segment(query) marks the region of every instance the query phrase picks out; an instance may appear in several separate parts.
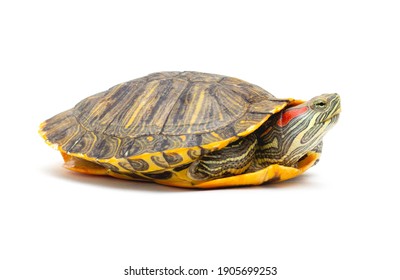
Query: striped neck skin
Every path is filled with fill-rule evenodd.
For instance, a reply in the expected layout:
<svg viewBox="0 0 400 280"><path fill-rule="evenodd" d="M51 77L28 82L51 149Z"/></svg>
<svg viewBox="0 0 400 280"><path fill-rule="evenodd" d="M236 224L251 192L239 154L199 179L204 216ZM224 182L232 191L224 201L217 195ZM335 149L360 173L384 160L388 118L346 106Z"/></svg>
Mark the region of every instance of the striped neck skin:
<svg viewBox="0 0 400 280"><path fill-rule="evenodd" d="M287 166L296 167L299 160L309 152L318 146L321 142L323 137L330 128L337 122L340 111L340 98L338 94L323 94L299 105L287 108L281 112L273 116L262 126L258 132L259 147L256 153L256 159L257 163L265 166L272 164L278 164Z"/></svg>

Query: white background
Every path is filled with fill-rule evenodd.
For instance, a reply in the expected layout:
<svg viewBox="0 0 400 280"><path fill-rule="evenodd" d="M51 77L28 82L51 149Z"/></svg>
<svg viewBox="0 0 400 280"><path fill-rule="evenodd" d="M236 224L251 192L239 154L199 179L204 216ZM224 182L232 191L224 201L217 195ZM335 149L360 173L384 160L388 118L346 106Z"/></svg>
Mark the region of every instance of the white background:
<svg viewBox="0 0 400 280"><path fill-rule="evenodd" d="M108 1L2 1L0 5L1 148L0 239L0 279L135 279L122 273L129 266L204 268L215 269L209 277L144 277L139 279L265 279L261 277L216 276L218 266L278 266L278 275L270 279L400 279L399 180L399 154L398 150L400 75L399 9L395 1ZM341 93L343 112L338 124L325 138L321 162L303 176L287 182L266 186L209 191L194 191L77 174L63 169L60 154L46 146L37 133L40 122L72 106L85 97L122 82L154 72L168 70L192 70L229 75L260 85L277 96L307 99L324 92Z"/></svg>

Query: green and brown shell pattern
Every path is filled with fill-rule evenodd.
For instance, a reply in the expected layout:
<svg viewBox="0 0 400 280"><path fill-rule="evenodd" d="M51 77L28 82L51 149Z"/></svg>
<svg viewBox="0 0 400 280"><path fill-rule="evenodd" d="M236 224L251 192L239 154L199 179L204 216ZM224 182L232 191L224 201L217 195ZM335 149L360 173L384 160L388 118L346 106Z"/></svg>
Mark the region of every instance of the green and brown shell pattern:
<svg viewBox="0 0 400 280"><path fill-rule="evenodd" d="M48 144L56 147L61 153L98 164L114 172L133 179L141 178L146 179L170 179L177 170L183 169L189 164L203 155L222 148L241 137L253 132L273 114L283 109L293 99L278 99L260 87L238 79L224 76L194 72L161 72L116 85L108 90L91 96L79 102L76 106L49 119L41 124L40 133L46 140Z"/></svg>

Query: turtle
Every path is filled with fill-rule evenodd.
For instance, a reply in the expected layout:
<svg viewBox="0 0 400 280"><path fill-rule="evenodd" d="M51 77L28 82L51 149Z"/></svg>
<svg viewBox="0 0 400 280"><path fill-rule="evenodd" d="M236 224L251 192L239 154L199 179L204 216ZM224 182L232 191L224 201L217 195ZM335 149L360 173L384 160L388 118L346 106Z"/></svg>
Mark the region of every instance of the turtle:
<svg viewBox="0 0 400 280"><path fill-rule="evenodd" d="M153 182L169 186L204 189L256 185L287 180L298 176L318 162L322 151L322 138L337 121L341 110L339 94L323 94L306 101L289 98L277 98L259 86L233 77L191 71L177 72L159 72L116 85L107 90L85 98L73 107L41 123L39 133L49 145L60 151L67 169L87 174L108 175L123 179Z"/></svg>

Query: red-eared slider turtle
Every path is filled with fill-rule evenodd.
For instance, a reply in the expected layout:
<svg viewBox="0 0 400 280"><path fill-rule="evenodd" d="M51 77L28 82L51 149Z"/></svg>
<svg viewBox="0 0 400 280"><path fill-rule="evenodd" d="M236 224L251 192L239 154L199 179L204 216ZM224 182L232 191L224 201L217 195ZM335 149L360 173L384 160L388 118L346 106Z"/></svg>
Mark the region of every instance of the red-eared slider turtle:
<svg viewBox="0 0 400 280"><path fill-rule="evenodd" d="M125 179L147 181L173 186L196 188L208 188L259 184L286 180L298 176L317 162L321 153L323 136L337 122L340 111L340 99L338 94L324 94L305 102L289 98L281 100L259 87L239 79L218 75L193 72L161 72L116 85L108 90L91 96L81 101L74 107L43 122L40 127L40 133L47 143L60 151L64 159L66 168L83 173L107 175Z"/></svg>

